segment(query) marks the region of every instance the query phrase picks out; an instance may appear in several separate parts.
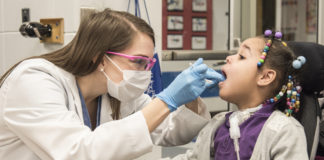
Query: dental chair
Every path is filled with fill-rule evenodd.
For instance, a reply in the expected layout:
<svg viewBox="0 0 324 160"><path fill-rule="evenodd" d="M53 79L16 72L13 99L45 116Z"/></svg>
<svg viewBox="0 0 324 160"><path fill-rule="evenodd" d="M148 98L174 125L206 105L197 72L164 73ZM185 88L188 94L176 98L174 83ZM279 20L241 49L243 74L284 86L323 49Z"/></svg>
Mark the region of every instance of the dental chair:
<svg viewBox="0 0 324 160"><path fill-rule="evenodd" d="M297 56L303 56L306 58L306 62L303 67L302 72L302 79L303 79L300 83L302 87L301 99L301 103L300 110L296 116L297 119L304 127L305 132L307 140L307 146L309 158L312 160L315 159L316 153L319 143L319 138L324 138L324 137L320 137L320 124L322 117L322 113L321 108L317 99L321 97L320 93L324 88L324 46L315 43L305 42L287 42L288 46L292 49Z"/></svg>

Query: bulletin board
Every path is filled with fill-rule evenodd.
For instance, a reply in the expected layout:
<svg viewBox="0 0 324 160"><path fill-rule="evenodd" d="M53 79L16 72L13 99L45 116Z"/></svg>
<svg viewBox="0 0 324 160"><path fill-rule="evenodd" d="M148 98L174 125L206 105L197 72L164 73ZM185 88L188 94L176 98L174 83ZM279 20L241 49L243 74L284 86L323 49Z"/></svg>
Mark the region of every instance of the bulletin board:
<svg viewBox="0 0 324 160"><path fill-rule="evenodd" d="M212 50L212 0L163 0L162 5L162 16L163 14L162 23L162 49L165 50Z"/></svg>

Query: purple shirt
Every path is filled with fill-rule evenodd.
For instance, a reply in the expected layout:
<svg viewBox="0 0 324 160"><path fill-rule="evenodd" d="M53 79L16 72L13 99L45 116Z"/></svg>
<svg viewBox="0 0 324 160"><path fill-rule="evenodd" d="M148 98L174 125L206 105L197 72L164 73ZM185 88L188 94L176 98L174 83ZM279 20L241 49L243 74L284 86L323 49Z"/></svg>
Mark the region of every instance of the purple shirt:
<svg viewBox="0 0 324 160"><path fill-rule="evenodd" d="M239 139L239 151L241 160L249 160L251 156L256 142L259 134L264 124L268 118L274 110L274 104L270 104L264 106L256 112L240 125L240 133L241 135ZM215 154L214 159L217 160L237 160L236 153L235 153L233 140L230 138L229 129L230 126L229 121L229 117L233 112L226 114L225 118L225 123L221 125L218 129L215 134L214 141Z"/></svg>

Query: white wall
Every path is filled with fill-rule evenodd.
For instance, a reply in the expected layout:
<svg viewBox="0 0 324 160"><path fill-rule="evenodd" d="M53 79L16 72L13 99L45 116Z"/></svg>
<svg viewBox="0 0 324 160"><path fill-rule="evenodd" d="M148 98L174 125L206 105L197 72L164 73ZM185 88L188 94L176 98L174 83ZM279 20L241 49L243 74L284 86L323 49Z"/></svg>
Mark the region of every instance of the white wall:
<svg viewBox="0 0 324 160"><path fill-rule="evenodd" d="M3 44L4 42L3 37L2 33L3 34L4 23L2 23L3 21L1 20L5 19L3 17L3 0L1 0L0 3L0 77L4 71L3 65L4 63L4 53L3 55L4 49Z"/></svg>
<svg viewBox="0 0 324 160"><path fill-rule="evenodd" d="M20 60L31 56L38 55L52 51L62 47L72 40L78 28L80 20L80 7L91 7L102 11L105 8L109 8L117 10L126 11L128 4L128 0L49 0L0 0L0 76L11 66ZM27 38L22 36L19 32L19 28L22 23L21 12L22 8L30 8L30 21L38 21L42 18L64 18L64 45L54 44L48 44L40 43L37 38ZM161 38L162 32L161 33L162 20L162 0L146 0L147 8L150 15L151 24L156 34L156 48L159 53L161 53ZM141 14L143 19L147 20L143 1L140 1ZM131 1L130 10L134 14L134 1Z"/></svg>
<svg viewBox="0 0 324 160"><path fill-rule="evenodd" d="M212 16L213 22L213 38L212 49L215 50L226 50L228 49L227 45L228 41L227 42L228 36L228 17L226 14L226 12L228 12L229 5L228 7L228 0L213 0L212 2L213 8L212 13L213 11L213 18Z"/></svg>
<svg viewBox="0 0 324 160"><path fill-rule="evenodd" d="M242 17L241 23L242 31L241 40L243 41L248 38L256 36L256 0L251 0L249 1L245 1L241 3L242 7L241 13L242 13L241 17Z"/></svg>

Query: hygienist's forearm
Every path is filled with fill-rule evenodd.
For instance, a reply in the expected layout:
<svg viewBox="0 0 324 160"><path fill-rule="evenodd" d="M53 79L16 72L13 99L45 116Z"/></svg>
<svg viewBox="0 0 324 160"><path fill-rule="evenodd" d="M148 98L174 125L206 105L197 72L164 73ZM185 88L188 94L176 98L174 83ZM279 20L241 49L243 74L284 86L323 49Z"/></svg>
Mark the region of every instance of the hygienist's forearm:
<svg viewBox="0 0 324 160"><path fill-rule="evenodd" d="M152 132L170 113L170 111L166 103L165 103L161 100L159 98L155 98L145 107L142 110L142 112L146 121L148 127L150 132Z"/></svg>

